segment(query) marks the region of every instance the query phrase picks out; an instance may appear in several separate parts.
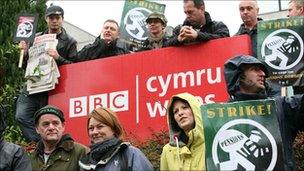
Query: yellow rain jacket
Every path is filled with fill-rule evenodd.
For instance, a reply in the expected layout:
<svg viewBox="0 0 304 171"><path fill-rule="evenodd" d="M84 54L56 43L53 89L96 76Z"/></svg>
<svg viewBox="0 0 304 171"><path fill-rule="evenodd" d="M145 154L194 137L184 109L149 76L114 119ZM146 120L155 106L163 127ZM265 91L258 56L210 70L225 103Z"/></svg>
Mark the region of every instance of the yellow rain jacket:
<svg viewBox="0 0 304 171"><path fill-rule="evenodd" d="M163 170L206 170L205 159L205 144L203 126L201 114L200 109L200 105L197 99L192 95L188 93L181 93L183 94L174 95L170 100L168 107L168 122L170 137L170 142L164 146L162 151L161 158L160 169ZM186 100L189 104L192 110L194 117L195 123L195 127L190 132L186 133L179 127L174 119L173 109L172 102L175 98Z"/></svg>

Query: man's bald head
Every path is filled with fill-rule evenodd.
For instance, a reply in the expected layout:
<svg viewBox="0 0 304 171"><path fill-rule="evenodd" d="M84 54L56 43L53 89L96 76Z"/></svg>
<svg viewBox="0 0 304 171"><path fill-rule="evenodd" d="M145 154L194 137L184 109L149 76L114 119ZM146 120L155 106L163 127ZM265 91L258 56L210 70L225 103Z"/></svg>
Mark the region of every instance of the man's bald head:
<svg viewBox="0 0 304 171"><path fill-rule="evenodd" d="M246 27L251 29L257 24L258 20L259 7L258 6L257 1L253 0L241 0L239 4L239 9L241 18Z"/></svg>

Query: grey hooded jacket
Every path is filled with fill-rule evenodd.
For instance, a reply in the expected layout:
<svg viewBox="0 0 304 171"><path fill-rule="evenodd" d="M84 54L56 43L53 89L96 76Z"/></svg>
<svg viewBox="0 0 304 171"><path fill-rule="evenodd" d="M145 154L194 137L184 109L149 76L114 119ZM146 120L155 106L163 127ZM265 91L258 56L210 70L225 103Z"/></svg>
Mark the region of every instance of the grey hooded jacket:
<svg viewBox="0 0 304 171"><path fill-rule="evenodd" d="M292 145L296 136L298 132L304 130L304 112L303 95L296 95L291 97L275 97L274 99L278 108L276 113L280 129L281 136L283 145L284 164L285 170L296 170L295 161L293 152ZM232 58L225 63L224 68L224 74L226 82L228 92L230 96L230 101L238 101L253 100L270 98L269 93L267 86L266 87L266 91L261 92L258 94L245 94L239 92L239 78L242 71L242 65L260 65L264 71L267 77L268 74L267 69L262 62L255 58L251 56L242 55Z"/></svg>
<svg viewBox="0 0 304 171"><path fill-rule="evenodd" d="M6 113L2 105L0 105L0 170L3 171L12 171L10 170L19 171L31 171L32 169L30 160L28 156L22 148L18 145L3 140L3 133L6 128L6 123L5 119L6 117Z"/></svg>

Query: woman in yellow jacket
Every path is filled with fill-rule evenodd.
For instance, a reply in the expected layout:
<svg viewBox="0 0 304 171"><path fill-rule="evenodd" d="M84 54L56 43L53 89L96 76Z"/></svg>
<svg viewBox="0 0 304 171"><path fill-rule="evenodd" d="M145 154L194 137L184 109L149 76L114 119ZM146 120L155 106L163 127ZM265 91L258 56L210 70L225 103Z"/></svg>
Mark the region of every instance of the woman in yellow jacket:
<svg viewBox="0 0 304 171"><path fill-rule="evenodd" d="M200 105L197 99L192 95L188 93L181 93L183 94L174 95L170 100L168 107L168 122L170 137L170 142L164 146L162 152L161 157L160 170L206 170L205 159L205 144L203 128L202 119L200 109Z"/></svg>

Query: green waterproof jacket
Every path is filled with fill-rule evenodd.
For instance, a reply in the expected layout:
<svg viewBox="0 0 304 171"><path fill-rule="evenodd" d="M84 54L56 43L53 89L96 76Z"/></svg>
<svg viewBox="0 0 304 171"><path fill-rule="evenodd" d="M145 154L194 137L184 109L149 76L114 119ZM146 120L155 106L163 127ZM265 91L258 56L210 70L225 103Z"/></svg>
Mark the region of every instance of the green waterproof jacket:
<svg viewBox="0 0 304 171"><path fill-rule="evenodd" d="M34 171L39 170L57 171L61 170L68 171L75 171L79 170L79 166L78 163L79 159L85 155L88 151L88 148L83 145L80 144L75 142L74 141L69 135L64 135L54 151L50 154L49 158L46 164L44 162L44 147L42 142L41 141L37 144L37 148L30 154L31 159L32 167Z"/></svg>
<svg viewBox="0 0 304 171"><path fill-rule="evenodd" d="M170 135L170 142L164 146L162 151L161 158L160 169L163 170L206 170L205 159L205 144L203 126L201 114L200 109L200 105L197 99L192 95L188 93L182 93L172 97L168 106L168 123ZM185 100L189 103L193 113L195 122L195 128L186 133L179 127L174 119L173 109L172 102L174 98L179 98Z"/></svg>

